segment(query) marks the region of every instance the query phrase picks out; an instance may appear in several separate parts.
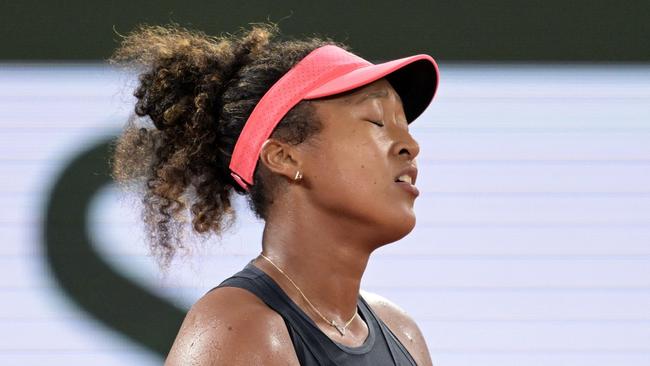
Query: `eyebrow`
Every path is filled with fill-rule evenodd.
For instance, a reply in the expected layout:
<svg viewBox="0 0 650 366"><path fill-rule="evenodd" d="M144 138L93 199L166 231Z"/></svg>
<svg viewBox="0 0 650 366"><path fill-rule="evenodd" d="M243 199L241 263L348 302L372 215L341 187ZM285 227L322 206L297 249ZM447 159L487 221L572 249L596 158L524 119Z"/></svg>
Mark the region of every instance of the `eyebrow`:
<svg viewBox="0 0 650 366"><path fill-rule="evenodd" d="M365 94L354 103L356 104L360 104L366 100L370 98L383 98L388 97L388 92L385 90L380 90L376 91Z"/></svg>

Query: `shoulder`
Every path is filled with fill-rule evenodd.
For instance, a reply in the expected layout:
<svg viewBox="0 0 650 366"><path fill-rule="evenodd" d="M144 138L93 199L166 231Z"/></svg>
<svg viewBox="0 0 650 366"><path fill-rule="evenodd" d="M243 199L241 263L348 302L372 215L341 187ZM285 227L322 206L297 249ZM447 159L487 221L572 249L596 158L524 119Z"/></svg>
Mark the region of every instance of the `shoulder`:
<svg viewBox="0 0 650 366"><path fill-rule="evenodd" d="M186 365L251 365L255 364L276 365L299 365L284 319L276 312L271 309L253 294L243 289L231 287L222 287L210 291L194 304L188 312L165 362L165 366Z"/></svg>
<svg viewBox="0 0 650 366"><path fill-rule="evenodd" d="M389 300L379 295L361 289L361 294L372 309L390 329L413 357L419 366L433 365L432 363L429 352L424 338L419 328L413 319L401 308Z"/></svg>

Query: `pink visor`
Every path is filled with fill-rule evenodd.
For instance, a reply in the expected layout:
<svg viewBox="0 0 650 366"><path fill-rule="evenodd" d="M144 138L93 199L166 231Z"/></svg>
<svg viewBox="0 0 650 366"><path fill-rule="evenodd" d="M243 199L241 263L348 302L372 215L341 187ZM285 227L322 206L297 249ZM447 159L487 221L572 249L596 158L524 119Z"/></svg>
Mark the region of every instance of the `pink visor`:
<svg viewBox="0 0 650 366"><path fill-rule="evenodd" d="M287 112L302 100L330 96L351 90L385 77L400 96L408 123L416 119L427 107L433 98L437 89L439 74L437 65L432 56L421 54L378 64L374 64L337 46L327 45L318 48L311 52L279 79L262 97L247 120L234 148L229 167L233 178L243 188L248 191L253 182L253 176L262 147L277 125Z"/></svg>

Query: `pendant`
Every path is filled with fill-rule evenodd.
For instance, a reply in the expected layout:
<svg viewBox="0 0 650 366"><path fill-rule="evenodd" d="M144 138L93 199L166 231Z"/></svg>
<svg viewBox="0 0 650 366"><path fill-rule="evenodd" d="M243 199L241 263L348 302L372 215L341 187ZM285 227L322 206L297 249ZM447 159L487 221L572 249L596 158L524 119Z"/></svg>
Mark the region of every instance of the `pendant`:
<svg viewBox="0 0 650 366"><path fill-rule="evenodd" d="M335 322L332 319L331 324L332 326L336 328L341 335L342 336L344 336L346 331L345 327L343 327L339 325Z"/></svg>

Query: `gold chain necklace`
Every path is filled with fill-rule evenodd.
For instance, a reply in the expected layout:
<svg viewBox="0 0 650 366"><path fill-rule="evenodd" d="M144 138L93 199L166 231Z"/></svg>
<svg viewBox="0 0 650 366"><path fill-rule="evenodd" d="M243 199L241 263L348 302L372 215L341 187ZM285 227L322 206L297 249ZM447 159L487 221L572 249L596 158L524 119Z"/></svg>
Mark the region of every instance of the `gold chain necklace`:
<svg viewBox="0 0 650 366"><path fill-rule="evenodd" d="M260 252L260 256L266 260L290 281L290 282L298 291L303 298L314 311L327 323L337 329L341 336L345 336L346 329L351 323L357 315L357 311L355 309L355 314L343 325L337 324L334 320L330 320L323 316L321 312L312 304L303 292L289 276L266 256L261 253Z"/></svg>

